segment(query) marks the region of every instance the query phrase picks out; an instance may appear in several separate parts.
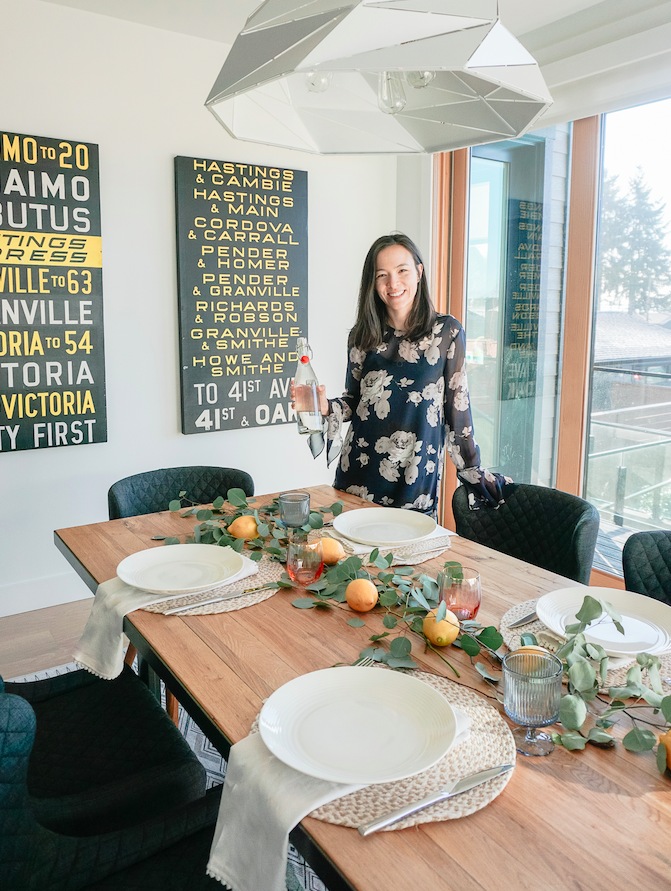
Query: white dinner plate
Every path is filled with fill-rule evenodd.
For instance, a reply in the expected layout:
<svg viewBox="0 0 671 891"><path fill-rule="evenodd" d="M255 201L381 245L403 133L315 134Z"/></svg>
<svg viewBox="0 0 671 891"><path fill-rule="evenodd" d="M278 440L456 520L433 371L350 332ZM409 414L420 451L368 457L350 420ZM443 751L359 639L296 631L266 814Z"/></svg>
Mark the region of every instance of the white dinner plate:
<svg viewBox="0 0 671 891"><path fill-rule="evenodd" d="M671 607L654 599L636 593L603 587L578 588L572 587L548 593L537 601L536 610L538 618L552 631L565 637L565 626L576 622L575 614L580 608L586 593L598 600L606 600L620 613L625 634L621 635L610 618L605 617L586 629L585 636L589 642L602 646L609 656L634 656L641 652L657 655L671 650Z"/></svg>
<svg viewBox="0 0 671 891"><path fill-rule="evenodd" d="M456 726L454 713L449 703L437 690L414 678L393 671L348 666L319 670L299 677L285 684L271 695L261 710L259 728L264 743L277 758L300 772L326 780L343 783L370 784L399 780L429 768L443 757L454 741Z"/></svg>
<svg viewBox="0 0 671 891"><path fill-rule="evenodd" d="M431 517L409 509L389 508L364 508L345 512L336 517L333 522L334 529L341 535L355 542L366 545L388 547L411 544L427 537L436 529L436 521Z"/></svg>
<svg viewBox="0 0 671 891"><path fill-rule="evenodd" d="M229 547L193 543L189 544L169 545L148 549L129 556L119 563L117 570L118 577L127 584L152 593L163 594L174 594L201 593L217 586L239 573L244 566L242 556Z"/></svg>

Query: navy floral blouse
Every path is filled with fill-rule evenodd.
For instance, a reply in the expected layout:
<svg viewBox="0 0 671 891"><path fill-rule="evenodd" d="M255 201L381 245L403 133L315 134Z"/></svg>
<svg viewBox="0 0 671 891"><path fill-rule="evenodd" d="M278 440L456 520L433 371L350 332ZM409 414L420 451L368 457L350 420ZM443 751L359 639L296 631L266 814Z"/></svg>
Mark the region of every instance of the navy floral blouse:
<svg viewBox="0 0 671 891"><path fill-rule="evenodd" d="M429 336L416 343L406 340L399 332L388 326L381 346L367 353L350 344L346 378L346 390L339 399L329 400L329 415L327 419L327 460L329 464L340 454L334 486L378 504L435 513L445 446L463 484L468 488L470 505L473 510L485 505L496 507L502 500L501 487L505 478L480 467L480 453L474 435L465 368L465 334L459 322L450 315L438 315ZM351 422L343 443L342 426L347 420Z"/></svg>

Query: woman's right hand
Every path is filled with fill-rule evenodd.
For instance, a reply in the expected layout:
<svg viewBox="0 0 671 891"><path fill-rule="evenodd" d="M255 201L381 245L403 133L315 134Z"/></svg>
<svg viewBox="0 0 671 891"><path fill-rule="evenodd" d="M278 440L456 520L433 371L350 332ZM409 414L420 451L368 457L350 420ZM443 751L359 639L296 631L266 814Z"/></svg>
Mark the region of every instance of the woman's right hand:
<svg viewBox="0 0 671 891"><path fill-rule="evenodd" d="M320 411L323 417L329 415L329 407L328 400L326 396L326 389L325 385L317 385L317 391ZM296 409L295 402L295 384L293 378L290 383L291 401L292 399L291 406L294 410Z"/></svg>

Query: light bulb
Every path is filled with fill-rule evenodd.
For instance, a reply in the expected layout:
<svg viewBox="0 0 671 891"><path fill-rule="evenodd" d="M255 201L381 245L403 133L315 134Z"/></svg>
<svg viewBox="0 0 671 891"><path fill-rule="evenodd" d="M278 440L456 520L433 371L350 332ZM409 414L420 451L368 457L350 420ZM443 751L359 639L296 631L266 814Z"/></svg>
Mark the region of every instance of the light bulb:
<svg viewBox="0 0 671 891"><path fill-rule="evenodd" d="M379 75L378 90L378 105L381 111L387 114L396 114L403 110L406 104L406 98L401 79L398 74L386 71L381 71Z"/></svg>
<svg viewBox="0 0 671 891"><path fill-rule="evenodd" d="M410 71L406 73L406 80L409 85L416 89L419 89L425 87L434 80L436 75L435 71Z"/></svg>
<svg viewBox="0 0 671 891"><path fill-rule="evenodd" d="M331 84L333 75L332 72L320 71L311 70L305 74L305 80L308 91L316 93L322 93L326 91Z"/></svg>

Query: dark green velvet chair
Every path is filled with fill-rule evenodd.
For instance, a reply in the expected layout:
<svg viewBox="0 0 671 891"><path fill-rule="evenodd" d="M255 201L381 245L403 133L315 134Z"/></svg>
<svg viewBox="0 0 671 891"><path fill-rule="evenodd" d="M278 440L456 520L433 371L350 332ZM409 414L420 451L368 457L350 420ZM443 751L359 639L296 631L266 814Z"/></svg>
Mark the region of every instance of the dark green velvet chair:
<svg viewBox="0 0 671 891"><path fill-rule="evenodd" d="M5 683L5 693L20 696L35 712L37 725L27 778L27 788L33 813L42 826L64 834L82 836L110 832L141 822L202 797L206 787L206 772L180 733L145 684L127 666L118 678L108 682L82 670L30 683Z"/></svg>
<svg viewBox="0 0 671 891"><path fill-rule="evenodd" d="M589 584L593 558L599 527L599 515L595 507L580 497L551 488L529 484L510 483L503 487L504 504L495 509L470 510L466 488L460 486L454 493L452 505L458 534L469 539L584 584Z"/></svg>
<svg viewBox="0 0 671 891"><path fill-rule="evenodd" d="M622 556L625 586L627 590L645 595L671 605L671 532L662 530L647 532L640 532L632 534L625 543Z"/></svg>
<svg viewBox="0 0 671 891"><path fill-rule="evenodd" d="M160 469L130 476L113 484L108 493L109 520L142 515L167 510L170 501L178 499L180 491L185 491L190 503L209 504L220 495L225 498L229 488L241 488L248 497L254 494L254 482L250 475L242 470L212 466L186 466Z"/></svg>
<svg viewBox="0 0 671 891"><path fill-rule="evenodd" d="M183 806L163 811L152 818L136 825L104 833L76 836L55 832L42 826L33 812L27 782L31 770L30 757L38 721L30 704L23 697L0 692L0 888L4 891L221 891L223 886L205 874L219 806L221 786L212 789L199 799ZM287 891L303 891L290 865L287 870Z"/></svg>

